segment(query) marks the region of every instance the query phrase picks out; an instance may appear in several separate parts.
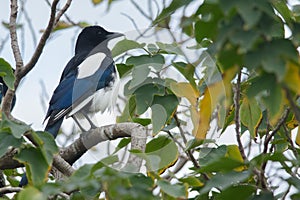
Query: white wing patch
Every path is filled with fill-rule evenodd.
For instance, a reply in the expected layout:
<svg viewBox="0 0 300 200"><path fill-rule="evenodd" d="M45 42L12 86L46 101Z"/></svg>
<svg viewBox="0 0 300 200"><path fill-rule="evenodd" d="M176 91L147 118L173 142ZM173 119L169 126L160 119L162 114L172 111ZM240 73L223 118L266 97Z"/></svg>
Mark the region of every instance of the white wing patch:
<svg viewBox="0 0 300 200"><path fill-rule="evenodd" d="M106 56L107 55L101 52L100 52L95 54L94 54L86 58L78 67L78 73L77 78L80 79L88 77L92 75L100 68L102 63Z"/></svg>

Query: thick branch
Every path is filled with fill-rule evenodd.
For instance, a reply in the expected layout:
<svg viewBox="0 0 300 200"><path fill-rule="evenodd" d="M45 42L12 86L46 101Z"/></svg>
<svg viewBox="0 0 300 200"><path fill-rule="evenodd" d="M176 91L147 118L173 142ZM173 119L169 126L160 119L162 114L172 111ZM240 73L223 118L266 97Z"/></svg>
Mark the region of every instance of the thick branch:
<svg viewBox="0 0 300 200"><path fill-rule="evenodd" d="M71 176L74 172L75 171L69 163L68 163L62 158L58 155L54 155L53 160L53 166L65 175L67 176Z"/></svg>
<svg viewBox="0 0 300 200"><path fill-rule="evenodd" d="M133 123L121 123L117 124L109 125L94 129L83 135L79 138L73 143L64 149L60 153L61 157L65 159L71 165L83 155L87 150L101 142L109 140L113 140L118 138L127 137L131 137L131 149L135 149L139 150L143 152L145 148L147 134L145 128L139 124ZM141 166L142 160L141 158L137 158L135 155L131 154L129 158L127 163L132 162L131 164L139 168Z"/></svg>
<svg viewBox="0 0 300 200"><path fill-rule="evenodd" d="M146 129L142 126L138 124L134 123L121 123L117 124L109 125L105 126L94 129L84 134L73 143L64 149L60 150L60 156L64 159L71 165L83 155L87 150L101 142L109 140L125 137L132 137L131 145L131 149L136 149L144 152L145 147L147 134ZM11 169L24 166L22 164L12 158L18 153L17 149L12 149L4 155L0 160L0 169ZM133 162L132 165L140 168L142 161L141 157L137 159L135 155L130 155L128 162ZM60 168L56 165L55 167ZM58 170L63 170L62 168Z"/></svg>

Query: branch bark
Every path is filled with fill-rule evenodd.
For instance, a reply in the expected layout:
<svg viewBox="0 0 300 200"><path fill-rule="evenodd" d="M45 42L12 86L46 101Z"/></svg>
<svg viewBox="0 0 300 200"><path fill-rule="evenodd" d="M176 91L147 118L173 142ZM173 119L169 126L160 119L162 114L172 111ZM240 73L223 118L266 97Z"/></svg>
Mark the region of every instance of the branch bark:
<svg viewBox="0 0 300 200"><path fill-rule="evenodd" d="M241 141L240 134L241 136L240 129L240 117L239 113L240 107L240 94L241 90L240 86L241 82L241 68L240 70L237 77L237 81L234 92L234 97L235 115L235 127L236 137L240 153L244 161L248 161L247 160L246 154L245 154L243 145Z"/></svg>
<svg viewBox="0 0 300 200"><path fill-rule="evenodd" d="M109 125L90 130L90 131L84 134L70 145L64 149L60 149L60 156L68 163L62 162L62 167L60 163L60 158L54 155L54 160L53 165L60 171L69 175L73 173L71 168L68 167L71 165L83 155L87 150L101 142L109 140L113 140L118 138L127 137L131 137L131 149L136 149L144 153L147 136L146 128L136 123L120 123L118 124ZM4 155L0 160L0 169L11 169L24 166L22 164L12 158L16 155L18 151L17 149L12 149ZM127 162L128 163L127 168L130 166L130 168L136 170L140 169L142 162L142 158L134 154L131 154ZM69 165L66 164L69 163Z"/></svg>

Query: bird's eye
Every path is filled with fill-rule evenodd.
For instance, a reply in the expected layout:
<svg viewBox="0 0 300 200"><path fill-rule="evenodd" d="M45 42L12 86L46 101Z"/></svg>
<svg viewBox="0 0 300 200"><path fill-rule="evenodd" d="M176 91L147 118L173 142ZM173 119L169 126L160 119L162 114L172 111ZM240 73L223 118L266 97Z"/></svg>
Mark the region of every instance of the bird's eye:
<svg viewBox="0 0 300 200"><path fill-rule="evenodd" d="M100 31L96 34L101 35L103 33Z"/></svg>

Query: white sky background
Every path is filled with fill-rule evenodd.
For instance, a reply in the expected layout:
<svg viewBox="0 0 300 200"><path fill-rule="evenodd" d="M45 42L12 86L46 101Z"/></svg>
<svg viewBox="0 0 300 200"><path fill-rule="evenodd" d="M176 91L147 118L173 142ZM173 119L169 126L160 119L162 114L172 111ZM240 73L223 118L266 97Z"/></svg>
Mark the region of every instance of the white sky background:
<svg viewBox="0 0 300 200"><path fill-rule="evenodd" d="M59 31L53 34L51 39L47 43L45 48L37 64L21 84L17 91L17 100L16 105L13 111L13 115L17 118L31 125L34 130L43 128L42 122L45 116L45 110L42 108L41 99L42 90L40 82L42 79L47 89L46 93L51 96L59 81L62 71L67 63L73 55L75 42L78 34L78 29L71 28L67 30ZM127 1L118 1L112 4L109 12L106 12L106 2L100 5L95 7L90 0L83 1L73 1L67 13L74 22L85 21L91 24L97 24L106 28L107 30L125 33L134 30L132 23L120 12L126 13L132 16L140 16L134 18L139 27L148 27L150 23L138 14L132 4ZM38 40L42 34L38 31L45 29L49 18L49 7L45 1L27 1L25 8L27 9L29 17L32 19L32 23ZM32 38L27 25L25 28L25 41L22 55L26 64L34 52ZM6 1L0 0L0 21L9 22L10 1ZM4 50L0 53L0 57L2 57L14 66L14 61L10 47L10 40L4 45ZM0 40L3 40L9 34L8 30L0 26ZM48 107L49 99L45 99ZM21 34L19 34L19 40L21 40ZM62 1L59 5L64 5ZM23 15L22 20L25 20Z"/></svg>

